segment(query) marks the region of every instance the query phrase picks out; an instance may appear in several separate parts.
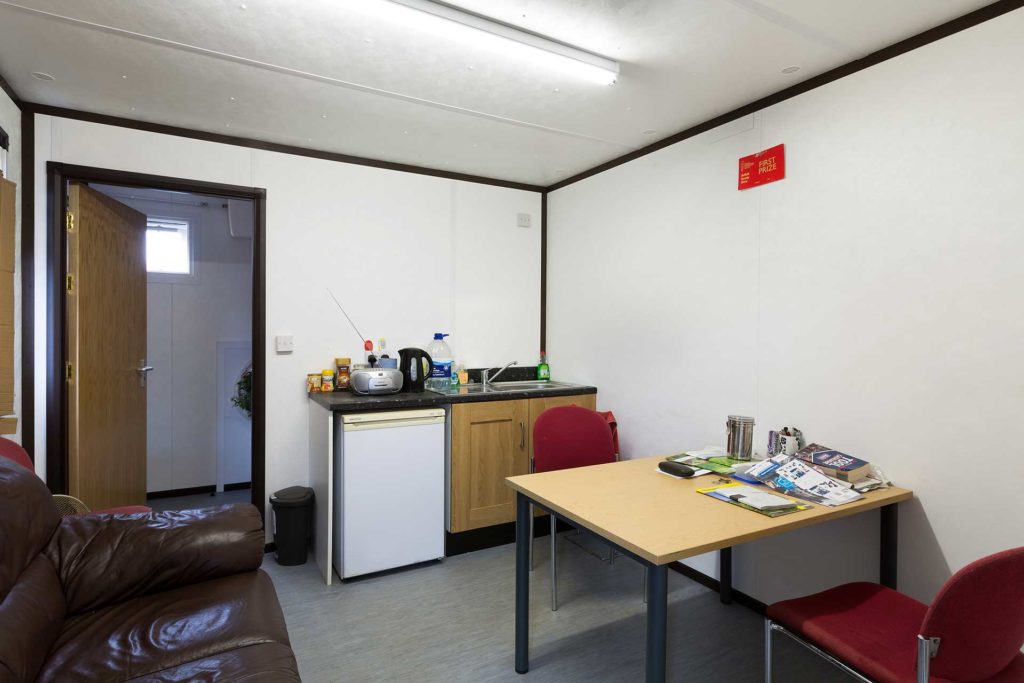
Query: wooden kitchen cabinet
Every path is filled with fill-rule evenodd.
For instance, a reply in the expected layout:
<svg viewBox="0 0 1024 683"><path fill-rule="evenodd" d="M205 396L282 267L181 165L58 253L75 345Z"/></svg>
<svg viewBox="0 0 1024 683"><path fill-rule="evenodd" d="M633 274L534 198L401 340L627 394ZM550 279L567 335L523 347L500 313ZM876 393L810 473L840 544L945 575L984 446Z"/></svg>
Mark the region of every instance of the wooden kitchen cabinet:
<svg viewBox="0 0 1024 683"><path fill-rule="evenodd" d="M515 517L514 491L505 484L505 477L529 473L529 400L508 400L458 404L452 406L451 483L451 532L460 532L512 521Z"/></svg>
<svg viewBox="0 0 1024 683"><path fill-rule="evenodd" d="M571 405L578 405L592 410L596 409L596 393L571 396L547 397L519 400L502 400L456 404L452 408L450 531L454 533L515 521L514 491L504 482L506 477L529 473L532 460L532 433L537 417L548 408Z"/></svg>

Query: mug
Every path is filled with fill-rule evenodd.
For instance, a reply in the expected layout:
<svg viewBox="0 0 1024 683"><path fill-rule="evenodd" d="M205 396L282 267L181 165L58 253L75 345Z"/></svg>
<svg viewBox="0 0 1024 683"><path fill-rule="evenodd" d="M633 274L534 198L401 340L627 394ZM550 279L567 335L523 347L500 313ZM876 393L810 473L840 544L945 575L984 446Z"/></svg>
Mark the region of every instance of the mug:
<svg viewBox="0 0 1024 683"><path fill-rule="evenodd" d="M799 451L798 437L794 435L778 435L779 445L778 453L788 455L794 455Z"/></svg>

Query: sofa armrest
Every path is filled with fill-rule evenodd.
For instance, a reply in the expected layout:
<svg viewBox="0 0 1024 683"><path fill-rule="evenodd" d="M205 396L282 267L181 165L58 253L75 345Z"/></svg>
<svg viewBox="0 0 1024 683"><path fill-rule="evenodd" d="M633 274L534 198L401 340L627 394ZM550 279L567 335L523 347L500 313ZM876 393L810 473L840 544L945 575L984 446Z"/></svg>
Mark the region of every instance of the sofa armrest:
<svg viewBox="0 0 1024 683"><path fill-rule="evenodd" d="M256 569L260 566L264 552L262 520L257 509L250 504L234 504L203 509L126 515L92 514L63 518L48 545L46 554L57 570L64 592L69 614L79 613L131 598Z"/></svg>

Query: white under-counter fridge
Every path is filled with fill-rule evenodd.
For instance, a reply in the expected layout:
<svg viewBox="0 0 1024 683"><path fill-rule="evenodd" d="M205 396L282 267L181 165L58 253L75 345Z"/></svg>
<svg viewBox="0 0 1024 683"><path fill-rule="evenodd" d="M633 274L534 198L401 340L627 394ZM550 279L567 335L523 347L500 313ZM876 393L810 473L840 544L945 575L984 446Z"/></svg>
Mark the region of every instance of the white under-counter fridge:
<svg viewBox="0 0 1024 683"><path fill-rule="evenodd" d="M445 410L440 408L425 409L343 414L336 423L335 445L332 561L337 574L344 579L444 557L445 459Z"/></svg>

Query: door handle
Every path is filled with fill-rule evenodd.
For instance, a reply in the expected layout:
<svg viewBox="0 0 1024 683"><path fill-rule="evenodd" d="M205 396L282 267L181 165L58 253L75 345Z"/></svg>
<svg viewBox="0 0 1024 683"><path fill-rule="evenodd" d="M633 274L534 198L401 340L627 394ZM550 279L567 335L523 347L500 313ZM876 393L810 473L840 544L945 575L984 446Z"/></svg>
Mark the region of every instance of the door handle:
<svg viewBox="0 0 1024 683"><path fill-rule="evenodd" d="M135 369L135 370L139 377L139 381L140 387L145 388L146 384L147 374L155 369L151 366L147 365L145 359L140 359L140 366Z"/></svg>
<svg viewBox="0 0 1024 683"><path fill-rule="evenodd" d="M520 447L521 449L525 448L525 424L521 420L520 425L521 438Z"/></svg>

